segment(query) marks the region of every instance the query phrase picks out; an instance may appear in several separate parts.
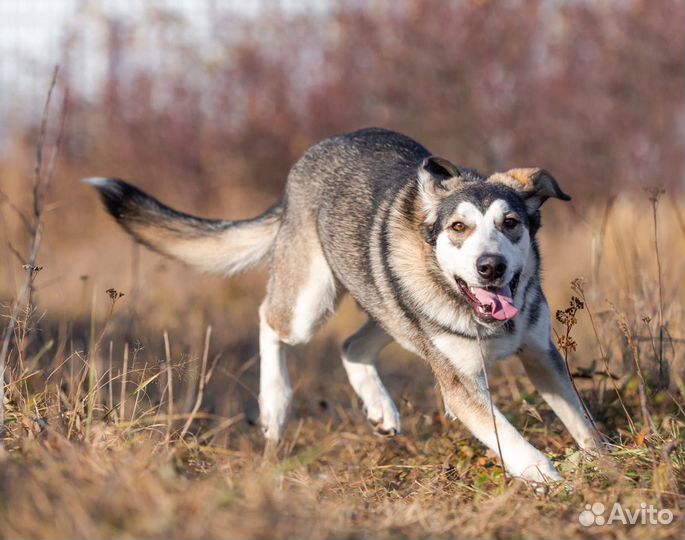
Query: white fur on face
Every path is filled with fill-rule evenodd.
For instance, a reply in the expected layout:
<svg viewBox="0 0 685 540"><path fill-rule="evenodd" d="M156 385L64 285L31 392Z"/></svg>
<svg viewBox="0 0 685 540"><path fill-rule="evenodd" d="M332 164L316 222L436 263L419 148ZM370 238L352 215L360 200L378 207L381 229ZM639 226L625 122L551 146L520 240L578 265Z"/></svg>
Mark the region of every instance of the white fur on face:
<svg viewBox="0 0 685 540"><path fill-rule="evenodd" d="M439 233L436 243L436 255L438 263L446 277L452 282L456 276L462 279L469 285L476 286L483 284L476 267L476 262L479 257L485 254L499 255L505 257L507 264L507 269L502 283L508 283L513 278L514 274L522 269L529 255L530 249L530 242L528 230L524 229L518 242L514 243L499 229L505 217L512 210L504 199L496 199L483 215L471 202L460 202L454 215L473 230L459 248L451 241L448 231L444 230Z"/></svg>

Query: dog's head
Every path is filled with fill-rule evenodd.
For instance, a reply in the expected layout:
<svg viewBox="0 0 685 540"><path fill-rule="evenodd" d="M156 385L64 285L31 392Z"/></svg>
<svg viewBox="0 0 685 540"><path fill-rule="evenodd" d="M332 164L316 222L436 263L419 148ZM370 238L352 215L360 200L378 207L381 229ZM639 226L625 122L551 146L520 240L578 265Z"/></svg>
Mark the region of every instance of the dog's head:
<svg viewBox="0 0 685 540"><path fill-rule="evenodd" d="M445 159L432 156L425 159L418 170L419 197L425 216L421 229L422 237L433 246L437 263L448 282L460 292L473 310L476 320L486 325L502 323L513 318L520 307L515 305L514 296L521 274L532 259L532 239L540 226L540 207L547 199L552 197L567 201L571 198L561 191L557 182L547 171L538 168L514 169L485 178L474 170L459 168Z"/></svg>

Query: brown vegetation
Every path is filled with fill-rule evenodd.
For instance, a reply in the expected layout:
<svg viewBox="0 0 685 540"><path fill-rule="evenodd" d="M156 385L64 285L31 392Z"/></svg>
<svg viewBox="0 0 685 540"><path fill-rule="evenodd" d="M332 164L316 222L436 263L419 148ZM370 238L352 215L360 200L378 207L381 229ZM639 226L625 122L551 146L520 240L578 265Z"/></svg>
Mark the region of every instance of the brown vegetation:
<svg viewBox="0 0 685 540"><path fill-rule="evenodd" d="M5 427L0 455L0 538L133 537L517 537L676 538L683 531L685 315L685 209L681 201L684 158L682 74L685 67L682 2L637 0L612 4L521 2L448 2L424 0L354 7L335 1L324 14L294 14L267 7L258 19L245 19L216 10L210 54L164 37L183 35L185 22L154 11L138 25L84 14L78 23L101 24L106 33L108 74L98 95L85 97L78 83L83 42L77 24L66 42L44 147L39 144L41 127L12 126L9 151L0 155L0 336L14 320L7 348ZM296 389L292 422L277 460L265 462L256 421L257 362L257 307L265 286L262 271L227 280L197 274L135 246L108 218L80 177L105 174L128 179L172 205L196 214L232 218L254 216L277 198L290 165L306 147L326 135L372 124L397 129L417 138L434 152L485 172L538 165L551 171L575 201L546 205L541 235L545 284L552 311L562 310L555 324L580 393L616 450L592 462L582 459L558 420L534 392L515 359L503 362L489 380L496 399L516 426L555 459L567 481L541 493L503 476L496 456L488 453L457 423L445 420L430 370L394 344L383 353L380 369L403 414L403 435L389 440L372 435L339 362L338 345L363 319L349 300L312 344L292 350L291 374ZM671 525L582 527L576 518L589 502L618 503L635 510L642 502L674 511ZM136 67L141 35L165 38L164 63L154 69ZM55 170L45 198L31 188L37 143L43 150L38 186ZM63 107L67 109L60 153L51 161ZM582 299L583 309L564 314L572 295ZM36 260L29 259L37 230L43 237ZM18 302L23 279L29 279L28 295Z"/></svg>

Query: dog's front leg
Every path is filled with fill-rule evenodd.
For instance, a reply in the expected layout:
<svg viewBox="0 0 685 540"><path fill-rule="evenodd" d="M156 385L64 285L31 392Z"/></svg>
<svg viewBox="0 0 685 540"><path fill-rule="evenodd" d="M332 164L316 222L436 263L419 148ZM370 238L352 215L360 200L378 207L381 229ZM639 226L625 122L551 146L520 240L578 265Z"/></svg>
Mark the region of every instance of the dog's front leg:
<svg viewBox="0 0 685 540"><path fill-rule="evenodd" d="M585 450L593 450L602 448L603 444L602 437L586 411L573 387L562 357L553 343L549 342L544 346L534 343L525 345L519 352L519 356L531 381L556 414L560 418L580 447Z"/></svg>
<svg viewBox="0 0 685 540"><path fill-rule="evenodd" d="M436 370L448 412L457 418L482 442L503 459L505 468L512 476L534 481L561 480L560 475L546 456L530 444L490 401L482 374L466 375L451 367L444 370ZM493 418L493 411L496 424L496 432Z"/></svg>

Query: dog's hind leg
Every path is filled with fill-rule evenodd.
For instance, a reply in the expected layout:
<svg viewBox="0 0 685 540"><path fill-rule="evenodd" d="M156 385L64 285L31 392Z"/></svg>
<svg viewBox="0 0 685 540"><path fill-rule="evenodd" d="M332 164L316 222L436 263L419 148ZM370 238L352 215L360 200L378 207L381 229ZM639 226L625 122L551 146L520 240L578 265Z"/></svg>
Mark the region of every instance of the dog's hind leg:
<svg viewBox="0 0 685 540"><path fill-rule="evenodd" d="M338 286L324 255L314 228L286 222L279 233L272 256L272 268L267 295L260 309L260 419L265 436L270 441L279 441L286 424L292 391L286 365L285 345L294 345L308 342L315 331L334 309L339 295Z"/></svg>
<svg viewBox="0 0 685 540"><path fill-rule="evenodd" d="M400 432L400 419L398 411L379 376L375 363L378 353L393 340L377 323L369 319L357 332L345 340L342 347L342 361L352 387L364 404L367 416L379 433L393 435Z"/></svg>
<svg viewBox="0 0 685 540"><path fill-rule="evenodd" d="M292 388L288 373L284 346L279 336L269 323L266 315L265 302L260 310L260 334L259 338L260 358L260 385L259 398L260 420L265 437L271 441L278 441L286 424L290 404L292 396Z"/></svg>

